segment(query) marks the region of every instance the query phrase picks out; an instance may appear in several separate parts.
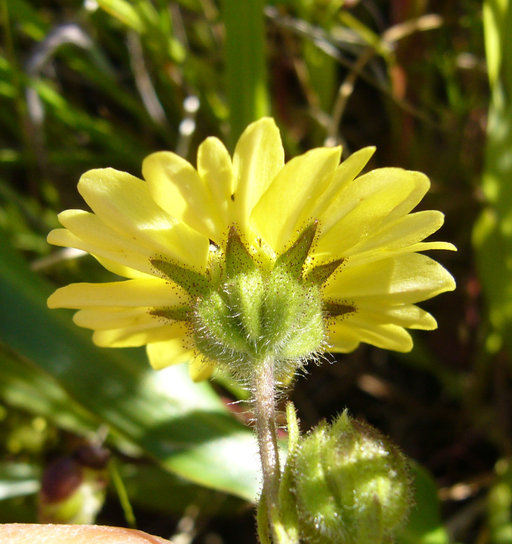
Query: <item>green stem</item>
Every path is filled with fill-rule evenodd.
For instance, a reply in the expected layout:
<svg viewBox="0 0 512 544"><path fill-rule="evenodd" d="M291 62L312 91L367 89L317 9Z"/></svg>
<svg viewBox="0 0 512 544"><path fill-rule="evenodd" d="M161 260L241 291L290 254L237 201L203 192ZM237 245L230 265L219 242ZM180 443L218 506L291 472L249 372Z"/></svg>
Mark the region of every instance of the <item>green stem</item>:
<svg viewBox="0 0 512 544"><path fill-rule="evenodd" d="M274 544L283 544L288 541L286 534L280 523L279 506L279 495L280 469L275 417L275 400L274 363L273 359L267 358L261 362L255 374L253 386L253 394L255 409L256 426L263 476L262 500L267 510L267 518L269 523ZM264 515L261 519L265 519Z"/></svg>
<svg viewBox="0 0 512 544"><path fill-rule="evenodd" d="M263 490L270 513L277 504L280 474L279 457L275 418L275 393L273 359L265 359L259 366L255 376L253 393L255 406L256 425L263 475Z"/></svg>

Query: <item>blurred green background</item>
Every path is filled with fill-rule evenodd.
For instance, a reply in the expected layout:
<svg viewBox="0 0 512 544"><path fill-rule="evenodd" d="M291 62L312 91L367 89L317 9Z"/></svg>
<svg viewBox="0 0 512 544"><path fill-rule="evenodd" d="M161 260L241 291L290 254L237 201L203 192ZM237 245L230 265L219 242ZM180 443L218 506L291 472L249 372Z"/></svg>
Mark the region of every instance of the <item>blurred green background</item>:
<svg viewBox="0 0 512 544"><path fill-rule="evenodd" d="M218 135L231 146L247 123L267 113L276 116L289 157L315 146L343 144L345 156L368 144L378 148L370 166L399 166L424 172L432 179L432 189L420 206L446 212L446 224L438 237L456 244L459 253L435 255L457 278L458 290L421 305L437 316L439 331L416 334L413 353L399 355L365 346L331 364L311 367L308 375L298 379L292 395L304 430L346 408L386 432L415 461L416 507L398 542L402 544L511 544L512 538L512 7L507 0L458 0L451 2L419 0L247 0L88 0L82 1L0 0L0 522L37 521L37 494L44 468L59 457L75 467L80 447L102 443L110 452L107 493L97 523L133 526L185 543L252 543L256 541L251 501L258 490L258 462L247 409L243 394L225 375L199 385L190 383L185 366L153 373L142 350L99 350L92 345L88 334L74 326L67 311L48 311L44 300L54 287L73 281L103 281L109 276L92 258L48 247L45 234L57 225L56 213L69 207L83 207L76 190L77 179L86 169L110 166L138 175L143 157L154 150L172 149L194 163L197 146L208 135ZM63 495L72 483L65 481L47 483Z"/></svg>

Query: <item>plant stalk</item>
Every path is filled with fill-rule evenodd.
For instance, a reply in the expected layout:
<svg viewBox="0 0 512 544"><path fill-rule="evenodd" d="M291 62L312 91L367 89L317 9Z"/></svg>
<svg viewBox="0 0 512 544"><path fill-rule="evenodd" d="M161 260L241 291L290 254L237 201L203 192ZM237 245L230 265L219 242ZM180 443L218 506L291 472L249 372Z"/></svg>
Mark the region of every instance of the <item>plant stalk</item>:
<svg viewBox="0 0 512 544"><path fill-rule="evenodd" d="M255 374L253 386L253 396L255 408L256 429L258 440L263 476L263 483L262 500L267 509L268 520L274 544L283 544L288 541L285 530L281 525L279 511L279 494L280 472L279 455L276 428L275 405L274 362L270 357L261 362Z"/></svg>

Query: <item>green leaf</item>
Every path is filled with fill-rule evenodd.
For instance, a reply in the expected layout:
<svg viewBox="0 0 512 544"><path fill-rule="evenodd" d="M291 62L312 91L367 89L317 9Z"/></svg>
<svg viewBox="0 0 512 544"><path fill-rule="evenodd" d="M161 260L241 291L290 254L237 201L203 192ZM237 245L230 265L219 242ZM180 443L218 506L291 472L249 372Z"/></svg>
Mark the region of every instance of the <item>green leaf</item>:
<svg viewBox="0 0 512 544"><path fill-rule="evenodd" d="M193 482L234 494L249 500L254 500L258 487L258 473L257 446L252 433L231 415L207 383L193 384L184 365L169 368L157 373L151 370L141 350L112 350L95 348L87 334L73 325L67 312L48 311L45 300L51 289L28 269L22 259L4 243L0 248L0 296L3 306L0 316L0 341L32 365L50 376L80 408L81 413L91 413L100 421L109 425L113 432L128 440L153 457L165 468Z"/></svg>
<svg viewBox="0 0 512 544"><path fill-rule="evenodd" d="M22 496L30 495L38 491L39 487L40 471L38 467L30 464L5 462L0 464L0 501Z"/></svg>
<svg viewBox="0 0 512 544"><path fill-rule="evenodd" d="M69 431L82 434L96 430L100 424L100 420L93 415L85 411L82 406L75 402L58 383L57 381L34 365L18 356L5 346L0 344L0 397L10 405L44 417L50 420L60 427Z"/></svg>
<svg viewBox="0 0 512 544"><path fill-rule="evenodd" d="M119 20L128 27L138 32L142 32L144 29L144 24L138 12L132 4L124 0L98 0L98 5L103 9Z"/></svg>
<svg viewBox="0 0 512 544"><path fill-rule="evenodd" d="M409 516L408 522L396 540L396 544L449 544L450 540L441 522L440 511L436 485L429 473L420 465L413 463L412 467L414 480L415 494L415 504Z"/></svg>
<svg viewBox="0 0 512 544"><path fill-rule="evenodd" d="M221 513L227 515L233 515L239 508L244 507L245 503L231 495L226 495L217 491L200 487L170 473L163 471L157 467L149 465L133 465L125 463L119 465L120 474L127 491L128 498L132 504L152 512L160 512L167 515L171 512L181 515L189 505L194 504L200 508L202 515L211 516Z"/></svg>
<svg viewBox="0 0 512 544"><path fill-rule="evenodd" d="M225 55L227 94L230 111L231 131L231 142L234 143L248 124L269 113L269 102L267 89L265 51L264 46L264 29L263 0L242 1L238 0L222 0L222 15L225 27Z"/></svg>
<svg viewBox="0 0 512 544"><path fill-rule="evenodd" d="M35 465L24 463L4 462L0 464L0 523L32 523L36 522L37 510L35 497L40 485L39 483L41 474L40 468Z"/></svg>

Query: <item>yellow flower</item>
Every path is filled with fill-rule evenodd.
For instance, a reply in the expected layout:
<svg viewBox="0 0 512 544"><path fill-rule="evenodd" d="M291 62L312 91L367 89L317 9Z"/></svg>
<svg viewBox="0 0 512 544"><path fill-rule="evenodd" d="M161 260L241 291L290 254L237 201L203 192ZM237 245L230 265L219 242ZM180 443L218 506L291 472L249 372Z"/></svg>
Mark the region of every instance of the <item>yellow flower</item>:
<svg viewBox="0 0 512 544"><path fill-rule="evenodd" d="M246 260L244 249L258 272L251 280L236 283L237 303L245 309L247 292L259 291L259 313L271 289L266 283L277 262L303 244L306 254L294 263L300 268L300 285L310 279L321 302L322 340L312 351L350 352L363 342L387 349L405 352L412 348L412 340L405 328L430 330L436 328L435 318L414 304L455 288L454 279L440 264L419 252L431 249L455 249L450 243L422 241L442 226L444 216L438 211L411 212L429 189L429 181L423 174L396 168L382 168L359 175L375 149L365 147L340 164L341 148L316 148L285 163L280 134L273 120L265 117L249 126L241 136L232 159L219 139L209 137L198 148L197 169L173 152L156 152L145 159L142 169L144 180L113 169L95 169L84 174L78 184L79 192L93 211L67 210L58 215L63 228L52 231L47 239L51 244L82 249L94 256L105 268L127 279L103 284L82 283L72 284L57 290L47 301L50 308L76 308L75 324L94 330L93 342L102 347L146 346L150 362L155 369L190 360L193 379L208 378L216 364L208 349L202 349L197 327L216 302L205 294L217 289L222 299L226 282L232 285L235 272L226 279L227 245L240 262ZM299 304L303 322L306 304ZM284 296L281 283L273 290ZM307 356L306 352L297 354L298 360ZM282 356L289 358L295 347ZM249 315L243 327L254 318Z"/></svg>

